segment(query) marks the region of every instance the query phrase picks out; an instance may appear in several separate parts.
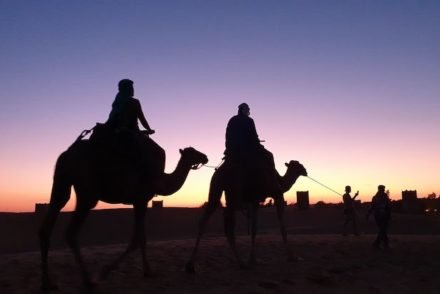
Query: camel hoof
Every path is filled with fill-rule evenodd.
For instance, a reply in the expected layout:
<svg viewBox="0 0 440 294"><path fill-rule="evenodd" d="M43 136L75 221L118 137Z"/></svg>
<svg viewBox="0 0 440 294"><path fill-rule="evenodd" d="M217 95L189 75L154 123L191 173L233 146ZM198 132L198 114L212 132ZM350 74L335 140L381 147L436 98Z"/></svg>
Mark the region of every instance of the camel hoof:
<svg viewBox="0 0 440 294"><path fill-rule="evenodd" d="M187 262L185 266L185 272L190 274L194 274L196 273L195 271L195 267L193 262Z"/></svg>

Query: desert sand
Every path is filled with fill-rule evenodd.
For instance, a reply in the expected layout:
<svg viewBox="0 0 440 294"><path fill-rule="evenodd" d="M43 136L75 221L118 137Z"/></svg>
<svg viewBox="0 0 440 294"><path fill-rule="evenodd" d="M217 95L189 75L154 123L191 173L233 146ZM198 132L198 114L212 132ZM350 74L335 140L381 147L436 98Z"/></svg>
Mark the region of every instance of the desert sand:
<svg viewBox="0 0 440 294"><path fill-rule="evenodd" d="M290 246L301 260L294 262L288 262L278 233L273 209L264 208L260 214L261 232L257 238L257 265L251 269L239 269L221 232L221 213L216 214L210 224L207 235L202 242L196 266L196 274L185 274L184 266L190 254L194 242L195 226L201 209L166 209L150 212L149 223L148 259L155 276L146 278L142 276L140 254L136 252L103 282L97 278L101 268L126 247L118 237L128 238L130 229L130 214L126 211L98 211L91 215L81 241L86 262L98 285L93 293L397 293L440 293L440 237L437 230L440 218L436 216L394 216L390 234L392 251L373 250L371 244L374 239L374 223L361 222L361 237L352 236L344 237L340 234L342 218L338 209L312 209L307 212L299 212L289 209L285 212L289 228ZM35 242L36 238L30 233L37 228L37 221L29 222L35 216L19 214L1 218L3 234L14 227L16 233L2 239L0 293L40 293L40 262L36 244L20 245L20 242ZM61 241L63 225L68 219L68 213L61 218L54 237L55 249L50 252L51 272L60 289L57 293L85 293L78 270L70 252ZM237 230L239 249L245 260L249 249L249 240L243 216L237 216L239 221ZM96 232L109 217L116 219L111 228ZM9 248L14 241L16 250Z"/></svg>

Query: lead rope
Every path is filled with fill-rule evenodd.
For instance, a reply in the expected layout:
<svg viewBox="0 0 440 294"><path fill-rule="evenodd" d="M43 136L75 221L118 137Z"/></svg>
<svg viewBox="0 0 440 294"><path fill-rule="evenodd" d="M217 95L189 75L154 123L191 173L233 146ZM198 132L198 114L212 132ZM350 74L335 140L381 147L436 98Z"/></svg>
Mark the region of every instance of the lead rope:
<svg viewBox="0 0 440 294"><path fill-rule="evenodd" d="M306 176L306 177L320 185L333 192L337 194L337 195L344 196L333 189L322 183L314 179L309 176Z"/></svg>

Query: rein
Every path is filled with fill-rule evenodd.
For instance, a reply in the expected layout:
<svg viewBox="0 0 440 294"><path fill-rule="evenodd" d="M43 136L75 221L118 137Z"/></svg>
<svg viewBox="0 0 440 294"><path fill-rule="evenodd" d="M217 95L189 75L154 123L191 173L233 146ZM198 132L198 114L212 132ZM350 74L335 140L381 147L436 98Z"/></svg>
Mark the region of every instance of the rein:
<svg viewBox="0 0 440 294"><path fill-rule="evenodd" d="M217 166L205 165L207 164L203 165L202 166L209 168L215 169L216 170L224 163L224 159L222 159L222 160Z"/></svg>
<svg viewBox="0 0 440 294"><path fill-rule="evenodd" d="M197 170L203 167L211 168L217 170L223 162L222 162L217 166L213 166L204 164L200 164L194 165L191 167L191 169L196 170Z"/></svg>
<svg viewBox="0 0 440 294"><path fill-rule="evenodd" d="M93 128L84 130L82 131L76 140L76 141L80 141L81 140L87 135L92 132L95 128L94 126Z"/></svg>
<svg viewBox="0 0 440 294"><path fill-rule="evenodd" d="M196 164L191 166L191 169L194 170L198 170L202 167L204 166L204 165L200 163L201 164Z"/></svg>
<svg viewBox="0 0 440 294"><path fill-rule="evenodd" d="M193 165L190 169L197 170L203 167L211 168L217 170L224 162L224 158L217 166L213 166L204 164L199 163L201 164Z"/></svg>

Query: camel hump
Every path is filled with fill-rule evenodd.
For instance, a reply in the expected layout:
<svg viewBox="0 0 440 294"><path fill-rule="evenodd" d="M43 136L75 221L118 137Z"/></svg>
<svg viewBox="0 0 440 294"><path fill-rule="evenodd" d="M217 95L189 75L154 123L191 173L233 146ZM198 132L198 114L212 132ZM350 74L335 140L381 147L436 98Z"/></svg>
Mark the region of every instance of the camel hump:
<svg viewBox="0 0 440 294"><path fill-rule="evenodd" d="M117 170L117 166L124 166L128 169L133 169L137 172L150 176L153 174L158 175L164 172L166 158L164 149L151 138L140 131L126 130L120 130L114 129L111 125L107 124L97 123L89 139L95 154L99 161L99 165L107 166L111 170Z"/></svg>
<svg viewBox="0 0 440 294"><path fill-rule="evenodd" d="M96 123L95 127L94 127L91 135L90 136L89 140L94 143L99 143L107 141L111 139L114 135L114 130L109 124L97 123Z"/></svg>
<svg viewBox="0 0 440 294"><path fill-rule="evenodd" d="M229 159L231 158L226 157L225 164L218 171L223 174L235 185L241 185L240 189L242 193L240 201L249 202L264 202L267 197L279 195L282 191L280 180L273 164L273 158L270 153L264 153L253 156L239 162Z"/></svg>

